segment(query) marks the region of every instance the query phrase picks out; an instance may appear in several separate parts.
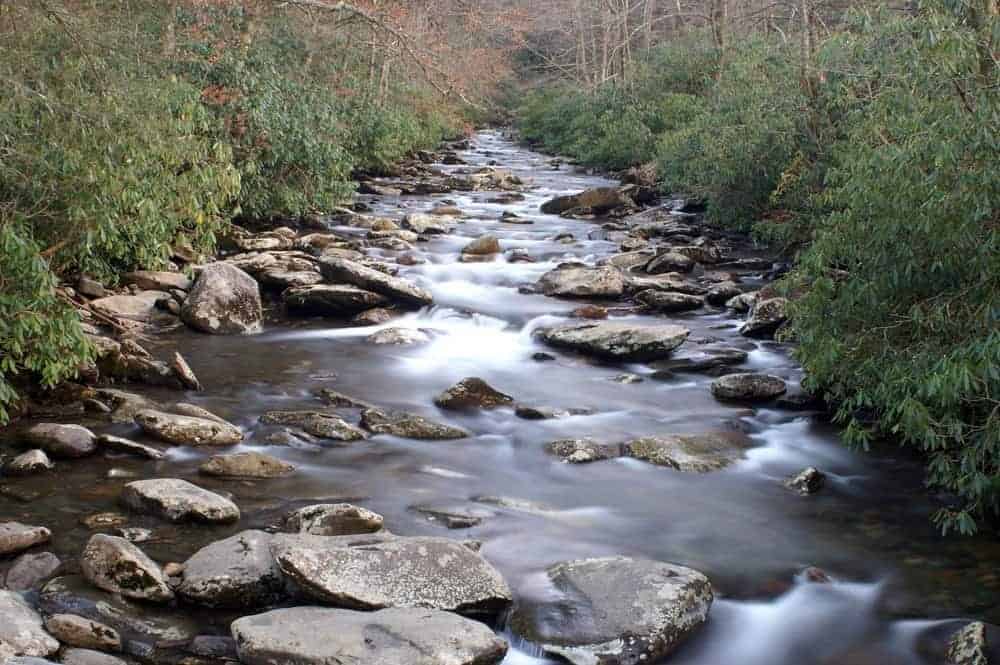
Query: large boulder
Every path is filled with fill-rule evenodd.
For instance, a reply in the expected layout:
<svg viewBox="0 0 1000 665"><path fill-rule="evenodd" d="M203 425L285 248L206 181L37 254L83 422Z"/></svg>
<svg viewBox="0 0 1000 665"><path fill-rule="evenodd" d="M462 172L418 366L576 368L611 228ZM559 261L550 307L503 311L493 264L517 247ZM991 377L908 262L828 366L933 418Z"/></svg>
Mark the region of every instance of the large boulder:
<svg viewBox="0 0 1000 665"><path fill-rule="evenodd" d="M626 442L623 447L625 455L657 465L667 467L686 472L704 473L720 470L745 457L745 451L752 445L749 438L744 433L719 431L700 434L677 434L654 437L645 437Z"/></svg>
<svg viewBox="0 0 1000 665"><path fill-rule="evenodd" d="M731 401L749 402L768 401L785 393L787 389L786 383L778 377L764 374L748 373L730 374L716 379L711 386L712 393L717 399Z"/></svg>
<svg viewBox="0 0 1000 665"><path fill-rule="evenodd" d="M230 455L217 455L211 457L199 467L199 472L203 475L233 478L276 478L290 475L295 472L295 466L271 456L256 452L244 452Z"/></svg>
<svg viewBox="0 0 1000 665"><path fill-rule="evenodd" d="M403 304L419 307L431 304L434 298L429 292L402 278L394 277L356 262L334 256L325 255L320 262L322 274L329 282L340 282L350 284L362 289L380 294Z"/></svg>
<svg viewBox="0 0 1000 665"><path fill-rule="evenodd" d="M489 409L505 406L510 406L514 404L514 398L493 388L482 379L477 377L467 377L446 390L434 399L434 403L441 408L455 410L474 409L478 408Z"/></svg>
<svg viewBox="0 0 1000 665"><path fill-rule="evenodd" d="M284 595L285 581L271 551L273 536L262 531L251 530L240 533L223 540L212 543L195 553L184 565L183 581L177 589L178 595L190 602L215 608L253 608L265 606L281 599Z"/></svg>
<svg viewBox="0 0 1000 665"><path fill-rule="evenodd" d="M414 414L398 411L388 411L372 408L367 408L362 413L361 426L374 434L385 434L405 438L421 440L448 440L461 439L470 436L469 432L462 429L436 422Z"/></svg>
<svg viewBox="0 0 1000 665"><path fill-rule="evenodd" d="M325 285L320 285L291 288L284 292L283 299L290 312L334 317L352 316L369 309L386 305L391 301L385 296L350 285L337 284Z"/></svg>
<svg viewBox="0 0 1000 665"><path fill-rule="evenodd" d="M714 596L708 577L697 571L675 564L621 557L609 557L558 563L546 570L551 591L542 598L520 600L513 613L512 625L516 633L540 645L546 652L559 656L576 665L632 665L658 662L673 651L706 620Z"/></svg>
<svg viewBox="0 0 1000 665"><path fill-rule="evenodd" d="M383 528L384 520L383 516L361 507L346 503L338 504L319 504L307 506L293 511L286 516L284 522L285 531L320 536L338 536L364 534L378 532Z"/></svg>
<svg viewBox="0 0 1000 665"><path fill-rule="evenodd" d="M180 479L153 479L132 482L125 485L122 491L121 500L125 506L139 513L155 515L174 522L190 521L227 523L237 521L240 516L239 508L231 501L219 495Z"/></svg>
<svg viewBox="0 0 1000 665"><path fill-rule="evenodd" d="M240 662L246 665L328 665L339 663L362 665L495 665L504 659L508 645L483 624L447 612L419 609L386 609L375 612L362 612L314 607L296 607L241 618L232 623L232 633L237 643Z"/></svg>
<svg viewBox="0 0 1000 665"><path fill-rule="evenodd" d="M16 553L48 541L51 536L50 530L44 527L27 525L17 522L0 523L0 556Z"/></svg>
<svg viewBox="0 0 1000 665"><path fill-rule="evenodd" d="M97 587L133 599L155 602L168 602L174 598L173 592L167 583L166 577L160 567L138 548L126 539L102 534L94 534L83 551L80 561L81 572L86 579Z"/></svg>
<svg viewBox="0 0 1000 665"><path fill-rule="evenodd" d="M8 570L4 582L6 588L16 591L26 591L32 589L55 574L62 564L59 558L50 552L42 552L36 553L30 552L21 555L16 559Z"/></svg>
<svg viewBox="0 0 1000 665"><path fill-rule="evenodd" d="M79 458L93 454L97 449L96 437L90 430L79 425L48 423L41 423L33 426L22 433L22 440L31 447L42 450L53 457L62 458Z"/></svg>
<svg viewBox="0 0 1000 665"><path fill-rule="evenodd" d="M240 429L224 421L169 413L150 409L138 412L135 416L135 422L148 434L163 441L178 445L207 446L220 446L233 445L243 440L243 434Z"/></svg>
<svg viewBox="0 0 1000 665"><path fill-rule="evenodd" d="M601 187L586 190L577 194L557 197L542 204L541 212L548 214L560 214L577 209L587 209L597 214L607 212L633 203L617 187Z"/></svg>
<svg viewBox="0 0 1000 665"><path fill-rule="evenodd" d="M498 571L480 555L459 542L447 539L421 537L405 538L374 535L324 538L321 543L291 539L286 545L277 547L275 553L281 569L309 596L322 602L353 609L372 610L393 607L414 607L446 610L469 614L496 615L510 603L511 591Z"/></svg>
<svg viewBox="0 0 1000 665"><path fill-rule="evenodd" d="M653 289L649 289L636 294L636 300L650 309L667 313L674 313L695 310L704 306L704 300L698 296L666 291L660 291Z"/></svg>
<svg viewBox="0 0 1000 665"><path fill-rule="evenodd" d="M118 657L97 650L77 648L65 648L61 654L61 665L130 665L130 663Z"/></svg>
<svg viewBox="0 0 1000 665"><path fill-rule="evenodd" d="M59 642L44 630L42 617L16 592L0 590L0 657L11 656L45 657L59 650Z"/></svg>
<svg viewBox="0 0 1000 665"><path fill-rule="evenodd" d="M537 334L540 339L551 346L573 350L588 355L620 361L653 361L666 358L687 339L689 332L686 328L673 325L650 325L619 322L590 322L558 326L539 330Z"/></svg>
<svg viewBox="0 0 1000 665"><path fill-rule="evenodd" d="M245 334L258 331L262 318L262 306L259 285L248 273L228 263L213 263L203 268L181 309L181 316L188 325L200 331L212 334Z"/></svg>
<svg viewBox="0 0 1000 665"><path fill-rule="evenodd" d="M625 291L626 285L621 272L613 266L590 267L576 264L566 264L544 274L538 283L540 289L546 296L574 298L620 298Z"/></svg>
<svg viewBox="0 0 1000 665"><path fill-rule="evenodd" d="M776 331L787 319L787 311L788 303L787 299L780 297L759 301L753 307L750 317L739 330L743 335L751 337L769 338L773 336Z"/></svg>

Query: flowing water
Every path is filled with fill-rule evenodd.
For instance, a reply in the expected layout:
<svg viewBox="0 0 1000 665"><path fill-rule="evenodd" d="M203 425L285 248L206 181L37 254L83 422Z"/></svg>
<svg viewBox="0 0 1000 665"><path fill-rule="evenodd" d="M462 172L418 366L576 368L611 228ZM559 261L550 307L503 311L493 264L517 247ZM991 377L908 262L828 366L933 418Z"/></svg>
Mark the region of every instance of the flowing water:
<svg viewBox="0 0 1000 665"><path fill-rule="evenodd" d="M928 520L937 505L922 487L920 464L893 447L861 455L839 443L837 430L818 414L727 406L711 398L708 377L690 373L655 381L648 367L603 364L546 349L531 337L533 329L561 318L580 304L518 291L568 258L592 262L618 251L599 224L539 214L539 206L546 198L612 182L551 165L548 158L517 146L495 132L482 132L462 157L474 166L498 162L533 184L524 201L508 206L488 202L496 192L455 193L437 196L367 199L378 213L399 216L450 200L467 215L451 234L416 245L424 264L402 268L401 274L432 291L436 305L387 324L430 330L432 343L410 347L375 346L364 341L376 328L345 327L325 320L290 321L275 315L262 334L246 338L206 337L182 331L162 340L164 350L179 347L206 385L206 393L185 396L249 430L241 450L261 450L294 463L300 471L289 479L231 483L197 477L197 467L207 453L179 447L162 463L125 458L84 460L63 471L58 489L45 480L20 481L19 492L39 492L27 504L0 498L0 506L15 517L54 526L56 549L76 555L89 533L78 521L83 514L116 509L117 490L132 477L181 476L234 495L245 516L235 527L171 527L134 517L133 525L156 526L157 540L144 547L160 560L183 560L199 546L239 529L268 526L291 507L328 499L348 498L383 514L394 533L453 536L481 540L483 554L503 572L517 596L537 592L544 567L565 559L621 554L683 563L709 574L718 595L708 624L669 660L683 665L783 665L941 662L927 637L943 631L950 616L1000 621L1000 583L994 571L1000 548L988 539L941 539ZM467 428L475 437L453 442L419 442L383 436L341 447L280 447L266 444L258 416L270 409L321 408L313 393L323 387ZM750 433L756 445L744 461L716 474L686 474L627 460L566 465L543 452L545 442L586 437L615 442L642 435L705 431L733 427ZM526 404L586 409L593 413L545 421L519 420L510 409L458 415L437 410L433 396L467 376L477 376ZM801 373L784 345L743 339L731 313L712 310L670 317L692 330L692 340L711 338L752 350L746 366L797 381ZM498 236L504 249L523 248L536 263L461 263L458 252L469 240L487 232ZM412 509L415 505L474 507L488 516L480 526L453 532ZM812 464L828 474L828 484L817 496L799 497L783 487L780 480ZM534 647L516 643L505 665L549 663ZM801 573L808 566L820 567L834 580L828 584L809 583ZM498 221L505 210L533 220L529 226ZM481 496L507 497L504 507L472 500ZM636 384L614 380L625 372L645 377ZM545 349L557 359L539 363L532 355ZM554 239L565 232L576 237L570 245ZM132 427L115 431L139 438Z"/></svg>

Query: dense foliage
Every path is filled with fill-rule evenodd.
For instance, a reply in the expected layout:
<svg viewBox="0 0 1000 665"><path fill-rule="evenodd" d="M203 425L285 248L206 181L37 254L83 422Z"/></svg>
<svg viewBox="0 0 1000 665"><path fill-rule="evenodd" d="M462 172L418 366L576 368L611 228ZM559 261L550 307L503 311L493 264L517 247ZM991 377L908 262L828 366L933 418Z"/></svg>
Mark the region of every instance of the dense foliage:
<svg viewBox="0 0 1000 665"><path fill-rule="evenodd" d="M417 149L432 147L462 127L462 112L439 99L432 106L427 88L415 80L379 81L375 90L368 79L370 56L364 43L354 44L334 27L325 33L298 14L279 10L250 14L238 3L129 2L79 3L66 2L0 4L0 77L6 85L0 108L0 425L16 395L11 380L30 373L48 386L73 375L89 353L74 311L57 295L58 280L85 274L112 283L122 270L163 268L178 242L209 251L232 217L289 217L330 209L350 198L354 170L381 171Z"/></svg>
<svg viewBox="0 0 1000 665"><path fill-rule="evenodd" d="M1000 182L996 172L1000 150L1000 66L995 59L1000 21L985 2L950 5L924 3L916 12L858 14L806 56L781 38L755 37L718 51L703 40L658 49L653 56L659 66L640 69L628 85L605 84L592 95L575 89L533 93L521 109L520 124L526 138L595 166L615 169L653 159L664 191L705 198L710 220L755 232L799 257L784 286L794 296L792 333L811 388L828 396L851 444L866 445L874 437L888 437L920 449L927 458L929 483L952 491L959 499L936 516L944 530L975 531L979 519L1000 513ZM603 129L602 117L628 117L614 132ZM655 81L665 69L671 80Z"/></svg>

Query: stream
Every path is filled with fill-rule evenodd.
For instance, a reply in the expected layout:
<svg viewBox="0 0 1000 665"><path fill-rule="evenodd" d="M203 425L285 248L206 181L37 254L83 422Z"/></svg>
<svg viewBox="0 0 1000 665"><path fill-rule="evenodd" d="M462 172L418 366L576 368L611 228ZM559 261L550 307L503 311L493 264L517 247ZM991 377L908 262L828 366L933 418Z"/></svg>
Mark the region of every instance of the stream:
<svg viewBox="0 0 1000 665"><path fill-rule="evenodd" d="M157 538L142 547L159 561L183 561L199 547L238 531L272 525L292 507L346 499L382 514L392 533L475 539L518 596L537 592L543 569L561 560L622 554L684 564L708 574L717 593L708 624L667 660L673 665L834 665L942 663L938 644L961 617L1000 623L1000 544L987 538L942 538L929 519L941 502L927 495L920 461L894 446L856 453L839 442L838 429L817 412L733 406L712 398L707 375L679 373L668 379L654 378L650 366L599 362L546 347L531 335L538 327L557 322L587 301L554 299L520 289L567 259L593 263L620 250L600 223L540 214L539 205L552 197L616 183L599 176L585 175L517 145L499 131L483 131L460 156L472 167L496 163L532 184L517 203L490 203L496 192L456 192L431 196L361 197L376 214L398 218L448 201L465 213L452 233L414 244L422 264L402 266L399 274L432 292L436 304L377 327L348 327L327 319L285 319L275 304L262 334L249 337L213 337L179 330L153 342L182 352L207 389L184 397L244 428L248 438L231 452L256 449L292 463L299 469L293 477L261 481L228 481L198 476L197 467L213 451L176 447L163 462L122 457L85 459L61 470L59 488L46 478L19 481L21 492L35 492L27 503L0 498L5 517L52 528L56 553L76 556L91 533L79 520L86 514L116 510L121 485L137 477L177 477L232 494L244 514L238 525L184 527L137 516L133 525L156 527ZM258 417L270 409L317 409L316 391L323 388L465 428L475 436L457 441L414 441L385 436L336 447L268 445ZM627 459L568 465L543 450L550 440L587 437L610 442L654 434L702 432L721 429L744 430L755 442L744 459L720 472L683 473ZM740 317L720 307L673 315L625 315L687 326L693 340L708 338L750 352L744 369L772 373L796 386L802 374L786 345L739 335ZM507 408L469 413L440 411L432 397L465 377L475 376L526 404L585 410L585 414L547 420L524 420ZM460 262L460 248L485 233L496 235L503 249L520 248L535 262ZM365 339L383 326L426 329L433 341L415 346L374 346ZM485 517L480 525L451 531L413 506L475 509ZM781 482L809 465L826 473L826 486L814 496L798 496ZM540 665L554 662L499 626L513 645L504 665ZM103 425L103 430L142 439L136 427ZM813 566L827 573L829 583L813 582L802 572ZM532 224L501 223L504 212L514 212ZM205 622L223 629L225 620L206 613ZM535 358L540 351L555 357L546 363ZM434 165L447 172L469 167ZM747 275L745 286L763 277Z"/></svg>

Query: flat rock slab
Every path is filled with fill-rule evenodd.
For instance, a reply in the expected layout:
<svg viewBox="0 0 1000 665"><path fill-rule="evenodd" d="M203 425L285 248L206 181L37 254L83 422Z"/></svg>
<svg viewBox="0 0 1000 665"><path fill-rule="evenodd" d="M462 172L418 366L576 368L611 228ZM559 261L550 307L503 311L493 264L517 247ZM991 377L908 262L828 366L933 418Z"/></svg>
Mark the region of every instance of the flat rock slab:
<svg viewBox="0 0 1000 665"><path fill-rule="evenodd" d="M122 281L126 284L134 284L142 289L165 291L172 289L177 289L188 292L193 286L192 280L182 273L163 271L134 271L122 275Z"/></svg>
<svg viewBox="0 0 1000 665"><path fill-rule="evenodd" d="M747 435L739 432L710 432L701 434L679 434L635 439L624 444L624 454L656 465L663 466L686 472L703 473L721 470L744 458L746 450L752 446L752 442Z"/></svg>
<svg viewBox="0 0 1000 665"><path fill-rule="evenodd" d="M132 482L125 485L122 491L121 500L128 507L136 512L155 515L174 522L190 521L227 523L237 521L240 516L239 508L231 501L219 495L180 479L153 479Z"/></svg>
<svg viewBox="0 0 1000 665"><path fill-rule="evenodd" d="M154 602L167 602L173 599L174 595L161 568L136 546L124 538L102 534L95 534L89 541L81 556L80 566L83 576L96 587L133 599Z"/></svg>
<svg viewBox="0 0 1000 665"><path fill-rule="evenodd" d="M393 300L412 306L421 307L433 303L433 297L429 292L404 279L391 276L356 262L333 256L324 256L320 262L321 272L328 281L348 283L365 290L381 294Z"/></svg>
<svg viewBox="0 0 1000 665"><path fill-rule="evenodd" d="M540 339L551 346L573 350L588 355L622 361L648 362L666 358L688 338L689 330L680 326L670 325L657 326L616 322L598 322L566 325L539 330L537 334Z"/></svg>
<svg viewBox="0 0 1000 665"><path fill-rule="evenodd" d="M411 413L396 411L386 411L378 409L370 408L362 412L361 426L374 434L383 434L418 440L452 440L465 438L470 436L469 432L459 428L439 423Z"/></svg>
<svg viewBox="0 0 1000 665"><path fill-rule="evenodd" d="M108 434L102 434L97 437L98 444L102 447L116 452L135 455L149 459L158 460L162 459L166 456L164 452L151 446L146 445L129 439Z"/></svg>
<svg viewBox="0 0 1000 665"><path fill-rule="evenodd" d="M249 665L330 665L338 663L357 665L496 665L506 656L507 644L483 624L445 612L421 609L386 609L375 612L362 612L314 607L297 607L239 619L232 624L232 633L237 643L240 662Z"/></svg>
<svg viewBox="0 0 1000 665"><path fill-rule="evenodd" d="M331 542L321 547L306 544L277 547L275 554L281 569L311 597L323 602L353 609L371 610L392 607L415 607L455 611L460 613L494 615L501 611L511 602L511 591L498 571L480 555L459 542L441 538L415 538L343 537L338 539L344 546Z"/></svg>
<svg viewBox="0 0 1000 665"><path fill-rule="evenodd" d="M319 412L307 411L274 411L264 414L260 419L262 423L291 426L298 427L306 433L318 438L336 441L348 442L361 440L367 438L366 432L348 423L338 416Z"/></svg>
<svg viewBox="0 0 1000 665"><path fill-rule="evenodd" d="M171 295L164 290L148 290L135 295L120 295L110 296L91 301L90 306L99 313L108 317L148 323L175 321L174 317L158 309L156 303L161 300L171 300Z"/></svg>
<svg viewBox="0 0 1000 665"><path fill-rule="evenodd" d="M215 608L253 608L265 606L281 599L284 595L285 580L271 552L273 536L265 532L252 530L243 532L226 539L212 543L195 553L184 565L183 581L177 590L178 594L189 602Z"/></svg>
<svg viewBox="0 0 1000 665"><path fill-rule="evenodd" d="M646 662L655 663L672 652L707 619L714 596L708 578L698 571L675 564L621 557L611 557L564 562L551 567L545 572L554 593L541 599L525 599L519 602L512 617L512 626L518 634L540 645L546 652L557 655L576 665L633 665Z"/></svg>
<svg viewBox="0 0 1000 665"><path fill-rule="evenodd" d="M321 285L291 288L284 292L283 299L289 310L296 313L338 317L351 316L367 310L389 304L390 300L384 295L349 285Z"/></svg>
<svg viewBox="0 0 1000 665"><path fill-rule="evenodd" d="M487 519L495 516L496 512L474 505L419 505L410 508L416 512L426 516L428 520L451 529L463 529L477 526Z"/></svg>
<svg viewBox="0 0 1000 665"><path fill-rule="evenodd" d="M16 592L0 590L0 648L6 647L8 651L7 656L23 656L44 657L58 650L60 643L44 630L42 617Z"/></svg>
<svg viewBox="0 0 1000 665"><path fill-rule="evenodd" d="M51 536L50 530L44 527L27 525L17 522L0 523L0 555L13 554L30 548L36 545L47 542Z"/></svg>
<svg viewBox="0 0 1000 665"><path fill-rule="evenodd" d="M255 478L262 479L283 477L291 475L296 471L295 466L271 456L255 452L245 452L229 455L217 455L211 457L199 467L199 472L204 475L233 478Z"/></svg>
<svg viewBox="0 0 1000 665"><path fill-rule="evenodd" d="M63 651L61 658L62 665L130 665L124 660L112 655L91 649L73 648L68 648Z"/></svg>
<svg viewBox="0 0 1000 665"><path fill-rule="evenodd" d="M181 415L146 409L135 414L135 422L148 434L160 440L177 445L208 446L218 446L233 445L243 440L243 432L238 428L221 420Z"/></svg>

